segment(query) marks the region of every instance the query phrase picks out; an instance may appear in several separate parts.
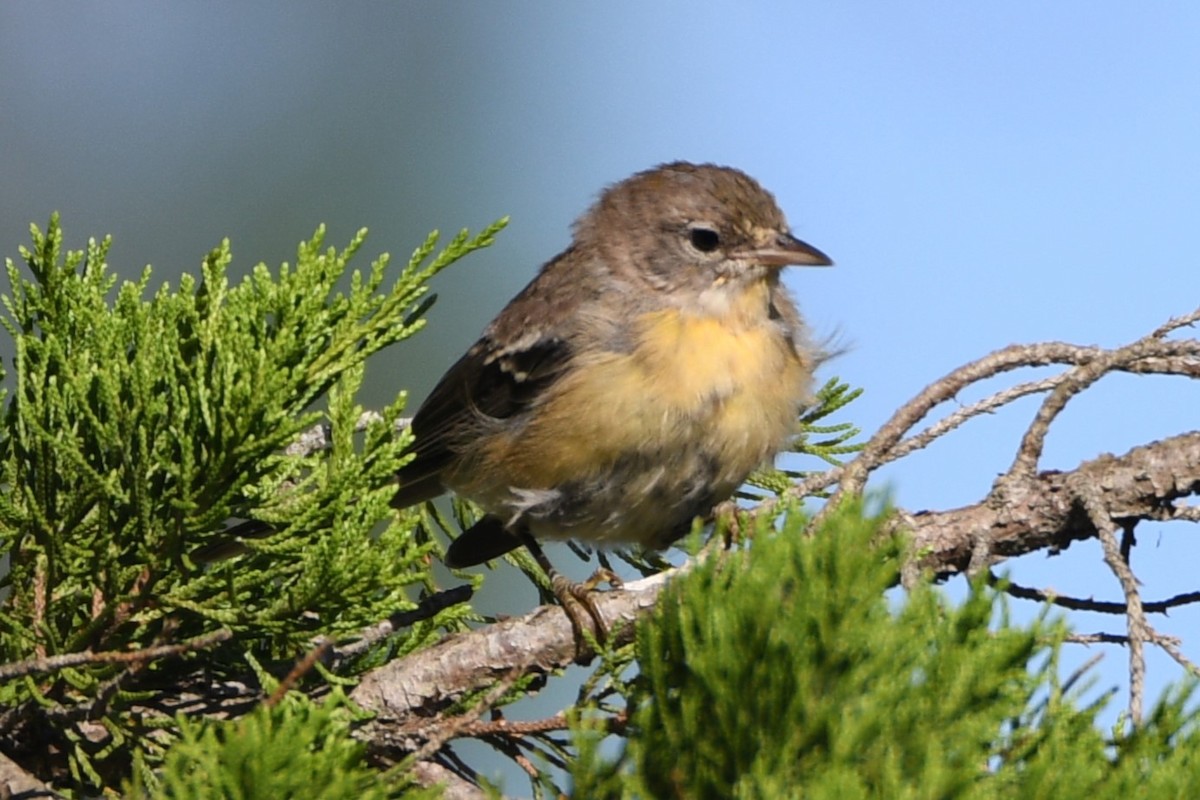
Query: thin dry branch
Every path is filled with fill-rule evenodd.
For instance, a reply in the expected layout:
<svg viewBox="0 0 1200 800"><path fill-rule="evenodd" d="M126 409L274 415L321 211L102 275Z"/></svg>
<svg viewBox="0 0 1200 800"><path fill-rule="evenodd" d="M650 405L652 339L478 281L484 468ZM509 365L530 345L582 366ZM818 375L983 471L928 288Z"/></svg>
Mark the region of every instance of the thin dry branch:
<svg viewBox="0 0 1200 800"><path fill-rule="evenodd" d="M1147 639L1150 628L1145 615L1137 580L1117 541L1115 525L1103 498L1095 485L1077 483L1074 487L1080 504L1096 527L1104 555L1104 561L1119 581L1125 596L1129 653L1130 693L1129 712L1134 726L1141 724L1144 695L1145 672L1144 643Z"/></svg>
<svg viewBox="0 0 1200 800"><path fill-rule="evenodd" d="M223 629L178 643L161 645L127 651L104 651L100 652L86 651L32 659L0 665L0 680L8 680L18 676L50 673L74 666L92 663L119 663L132 664L145 663L164 658L175 657L186 653L209 648L232 638L232 631Z"/></svg>
<svg viewBox="0 0 1200 800"><path fill-rule="evenodd" d="M481 716L489 710L506 694L511 690L522 675L520 669L514 669L493 684L474 704L472 709L464 714L446 719L441 719L429 725L419 734L425 738L425 743L412 754L411 758L414 762L423 760L433 755L450 739L463 735L476 724Z"/></svg>
<svg viewBox="0 0 1200 800"><path fill-rule="evenodd" d="M1109 614L1124 614L1126 609L1125 604L1111 601L1102 601L1091 598L1072 597L1050 589L1037 589L1017 584L1008 579L1001 579L993 572L988 572L989 585L1000 587L1008 594L1019 599L1051 604L1067 609ZM1200 592L1185 592L1160 601L1143 601L1143 610L1148 614L1166 614L1170 609L1193 604L1200 602Z"/></svg>
<svg viewBox="0 0 1200 800"><path fill-rule="evenodd" d="M897 458L897 449L905 434L940 404L951 401L970 385L1016 369L1064 364L1085 366L1108 359L1108 371L1122 371L1142 374L1153 373L1200 377L1200 340L1176 341L1140 341L1120 351L1110 351L1061 343L1009 346L957 369L936 381L899 409L872 438L858 457L843 469L836 499L843 495L861 493L869 473ZM973 413L978 414L994 410L998 405L984 401ZM1070 378L1060 375L1054 382L1056 388ZM1122 352L1122 357L1109 356L1115 352ZM1139 345L1139 349L1130 353L1126 352ZM1024 395L1013 395L1010 401Z"/></svg>
<svg viewBox="0 0 1200 800"><path fill-rule="evenodd" d="M1117 370L1128 369L1130 365L1149 359L1168 359L1182 356L1187 357L1197 355L1191 342L1163 341L1152 334L1131 344L1113 351L1105 352L1067 372L1041 406L1023 438L1009 474L1016 479L1027 479L1035 473L1043 450L1045 438L1053 421L1064 409L1069 401L1106 375Z"/></svg>

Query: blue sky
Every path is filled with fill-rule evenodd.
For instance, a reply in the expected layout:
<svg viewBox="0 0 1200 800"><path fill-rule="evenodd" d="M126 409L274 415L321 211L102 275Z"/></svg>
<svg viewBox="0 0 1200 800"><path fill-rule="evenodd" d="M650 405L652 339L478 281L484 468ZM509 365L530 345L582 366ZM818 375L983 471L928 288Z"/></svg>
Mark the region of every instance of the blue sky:
<svg viewBox="0 0 1200 800"><path fill-rule="evenodd" d="M740 166L774 192L799 235L836 258L836 270L796 271L787 279L813 327L852 346L828 371L868 390L847 416L870 431L931 380L1002 345L1051 339L1108 346L1128 342L1200 304L1193 252L1200 190L1200 5L1077 2L1009 3L530 3L46 3L0 5L0 245L8 256L27 240L27 226L60 209L71 245L112 232L114 268L132 278L149 261L164 280L195 269L206 251L228 235L241 268L293 258L296 243L324 221L335 244L363 225L373 231L366 250L405 256L431 228L479 227L506 213L513 221L496 246L438 278L440 301L424 336L371 364L369 402L380 403L407 387L418 400L505 301L569 240L568 226L603 186L655 163L680 158ZM1109 378L1071 406L1050 434L1044 467L1069 469L1081 461L1196 427L1197 389L1179 378ZM908 509L945 508L977 501L1009 462L1038 401L1028 401L970 426L885 472L880 479ZM1022 583L1106 599L1121 597L1092 542L1053 559L1037 554L1011 566ZM1190 532L1178 526L1143 529L1135 559L1149 599L1195 588ZM1181 610L1160 626L1200 660L1200 615ZM1112 648L1100 666L1101 686L1125 685L1125 655ZM1157 655L1149 664L1152 689L1182 673ZM1123 632L1122 620L1079 617L1078 629Z"/></svg>

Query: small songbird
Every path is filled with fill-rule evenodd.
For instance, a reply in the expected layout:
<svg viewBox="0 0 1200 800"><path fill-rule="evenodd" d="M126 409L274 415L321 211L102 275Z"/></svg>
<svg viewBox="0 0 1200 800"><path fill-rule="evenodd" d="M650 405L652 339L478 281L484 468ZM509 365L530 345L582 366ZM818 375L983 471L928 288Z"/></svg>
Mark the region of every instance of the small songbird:
<svg viewBox="0 0 1200 800"><path fill-rule="evenodd" d="M415 458L400 471L394 505L404 507L452 491L481 505L486 515L451 544L444 561L456 569L484 562L526 543L546 567L536 541L570 539L596 545L631 544L661 549L689 531L693 522L730 497L751 472L783 449L795 432L799 412L810 398L812 371L822 357L779 278L785 265L831 265L827 255L794 237L772 195L743 172L727 167L675 162L641 172L608 188L575 224L572 245L543 266L538 276L499 313L476 343L446 373L412 420Z"/></svg>

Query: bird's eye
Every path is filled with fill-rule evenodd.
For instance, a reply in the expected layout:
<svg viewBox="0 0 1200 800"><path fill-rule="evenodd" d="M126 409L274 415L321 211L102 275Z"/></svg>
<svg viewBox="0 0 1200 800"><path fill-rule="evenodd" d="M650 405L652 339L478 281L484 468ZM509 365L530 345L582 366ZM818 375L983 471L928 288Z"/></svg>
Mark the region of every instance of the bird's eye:
<svg viewBox="0 0 1200 800"><path fill-rule="evenodd" d="M710 253L716 250L720 244L720 236L716 231L710 228L697 226L690 229L689 233L691 245L701 252L706 253Z"/></svg>

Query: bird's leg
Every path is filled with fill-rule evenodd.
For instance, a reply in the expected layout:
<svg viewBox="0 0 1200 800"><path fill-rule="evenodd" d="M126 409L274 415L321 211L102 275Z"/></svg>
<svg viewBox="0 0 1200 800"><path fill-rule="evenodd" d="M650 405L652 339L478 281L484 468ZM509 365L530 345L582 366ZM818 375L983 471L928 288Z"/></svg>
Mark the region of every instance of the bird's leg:
<svg viewBox="0 0 1200 800"><path fill-rule="evenodd" d="M526 531L522 530L519 535L524 545L549 578L553 592L567 615L575 632L577 645L582 649L586 642L583 635L584 621L579 615L579 606L583 608L589 617L596 641L603 644L607 638L609 631L608 626L595 602L592 592L600 582L619 582L619 578L608 570L599 570L586 582L575 582L566 578L553 566L536 540Z"/></svg>

